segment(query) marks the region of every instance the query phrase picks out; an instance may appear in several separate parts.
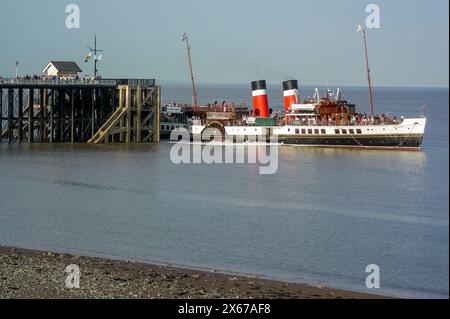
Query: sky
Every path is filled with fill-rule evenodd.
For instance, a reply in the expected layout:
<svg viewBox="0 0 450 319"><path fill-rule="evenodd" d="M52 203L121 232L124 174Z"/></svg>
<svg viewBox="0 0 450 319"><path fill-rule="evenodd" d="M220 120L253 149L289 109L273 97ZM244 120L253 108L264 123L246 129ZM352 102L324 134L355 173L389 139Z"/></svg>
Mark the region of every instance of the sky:
<svg viewBox="0 0 450 319"><path fill-rule="evenodd" d="M297 79L304 85L366 85L363 42L361 33L356 32L357 24L364 24L368 14L365 10L368 4L377 4L380 9L380 27L367 29L369 55L373 84L377 86L430 86L449 87L449 0L341 0L226 0L0 0L0 77L15 76L15 61L19 60L19 74L40 74L49 60L75 60L86 74L93 75L93 64L84 62L88 45L93 46L94 34L98 34L98 47L105 50L99 68L102 78L155 78L160 81L186 82L190 81L185 44L182 40L182 33L189 32L195 78L199 83L226 84L248 83L253 80L266 79L269 83L278 84L285 79ZM77 4L80 9L80 29L66 28L67 4Z"/></svg>

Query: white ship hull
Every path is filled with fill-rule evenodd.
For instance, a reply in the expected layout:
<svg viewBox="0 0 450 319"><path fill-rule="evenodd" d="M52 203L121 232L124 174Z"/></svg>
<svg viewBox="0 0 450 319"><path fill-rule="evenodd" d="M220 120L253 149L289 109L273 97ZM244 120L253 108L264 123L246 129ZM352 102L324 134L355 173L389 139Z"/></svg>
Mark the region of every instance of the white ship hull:
<svg viewBox="0 0 450 319"><path fill-rule="evenodd" d="M268 141L271 136L277 137L279 143L327 147L363 148L389 149L410 150L420 150L422 143L426 122L426 118L412 118L404 119L401 124L387 125L339 125L335 126L313 125L304 126L296 125L274 126L269 127L263 126L224 126L223 136L238 141L244 141L255 138L257 136L266 136ZM205 134L206 125L193 125L191 129L193 136L203 140L211 138Z"/></svg>

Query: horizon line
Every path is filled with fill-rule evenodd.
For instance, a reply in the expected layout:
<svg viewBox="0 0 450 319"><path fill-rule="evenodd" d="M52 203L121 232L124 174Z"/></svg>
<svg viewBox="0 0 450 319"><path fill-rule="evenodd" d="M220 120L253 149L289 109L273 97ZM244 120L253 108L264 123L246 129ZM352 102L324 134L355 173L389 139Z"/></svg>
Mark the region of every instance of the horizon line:
<svg viewBox="0 0 450 319"><path fill-rule="evenodd" d="M402 85L372 85L373 88L426 88L445 89L449 90L449 86L441 85L425 85L427 84L419 85L411 85L406 84ZM200 85L201 86L246 86L250 85L250 81L249 83L243 82L223 83L217 82L205 82L196 82L196 86ZM341 85L323 84L314 83L316 84L306 83L302 86L312 87L316 86L321 87L346 87L367 88L367 85L359 84L343 84ZM173 85L177 85L190 86L192 85L190 81L166 80L160 80L156 79L157 83ZM273 87L277 86L282 85L282 83L276 84L268 82L267 85L269 87Z"/></svg>

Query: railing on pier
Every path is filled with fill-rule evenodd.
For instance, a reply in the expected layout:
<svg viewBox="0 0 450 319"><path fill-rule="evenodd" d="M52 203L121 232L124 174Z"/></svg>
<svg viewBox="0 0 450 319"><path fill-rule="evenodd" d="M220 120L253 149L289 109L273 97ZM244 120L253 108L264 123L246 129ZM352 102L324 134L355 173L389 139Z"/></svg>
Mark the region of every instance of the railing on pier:
<svg viewBox="0 0 450 319"><path fill-rule="evenodd" d="M0 85L21 85L34 86L32 85L41 86L93 86L91 85L100 86L111 87L121 85L128 85L135 86L139 85L144 86L155 86L155 79L62 79L58 78L54 79L37 79L9 78L7 79L0 79Z"/></svg>
<svg viewBox="0 0 450 319"><path fill-rule="evenodd" d="M148 86L150 87L155 86L155 79L117 79L113 81L116 81L117 85L125 85L136 86L140 85L141 86Z"/></svg>

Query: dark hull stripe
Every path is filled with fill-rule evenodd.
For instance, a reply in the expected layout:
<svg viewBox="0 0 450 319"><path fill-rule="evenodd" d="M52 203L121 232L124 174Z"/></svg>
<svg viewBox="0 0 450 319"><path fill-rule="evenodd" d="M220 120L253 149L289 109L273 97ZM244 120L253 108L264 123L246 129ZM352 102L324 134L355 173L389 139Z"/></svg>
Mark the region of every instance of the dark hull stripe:
<svg viewBox="0 0 450 319"><path fill-rule="evenodd" d="M401 139L408 138L414 138L423 137L423 134L386 134L382 135L378 134L363 134L365 135L357 134L359 135L343 134L324 135L310 134L307 135L303 134L291 134L289 135L278 135L279 138L284 138L288 139L297 138L340 138L338 139L347 138L363 139L366 138L403 138Z"/></svg>
<svg viewBox="0 0 450 319"><path fill-rule="evenodd" d="M356 137L344 136L339 137L279 137L279 142L287 144L315 145L322 146L355 147L371 147L394 148L420 148L424 136L370 136L364 137L360 136Z"/></svg>
<svg viewBox="0 0 450 319"><path fill-rule="evenodd" d="M349 145L324 145L302 144L294 144L290 143L292 144L286 144L286 146L292 146L292 147L296 146L309 147L328 148L332 148L353 149L361 149L380 150L389 150L410 151L420 151L421 147L400 147L378 146L371 146Z"/></svg>
<svg viewBox="0 0 450 319"><path fill-rule="evenodd" d="M290 136L278 136L278 142L290 145L297 145L321 147L353 148L385 149L412 150L420 150L423 139L423 135L413 135L403 136L399 135L395 136L355 136L345 135L339 136L305 136L294 135Z"/></svg>

